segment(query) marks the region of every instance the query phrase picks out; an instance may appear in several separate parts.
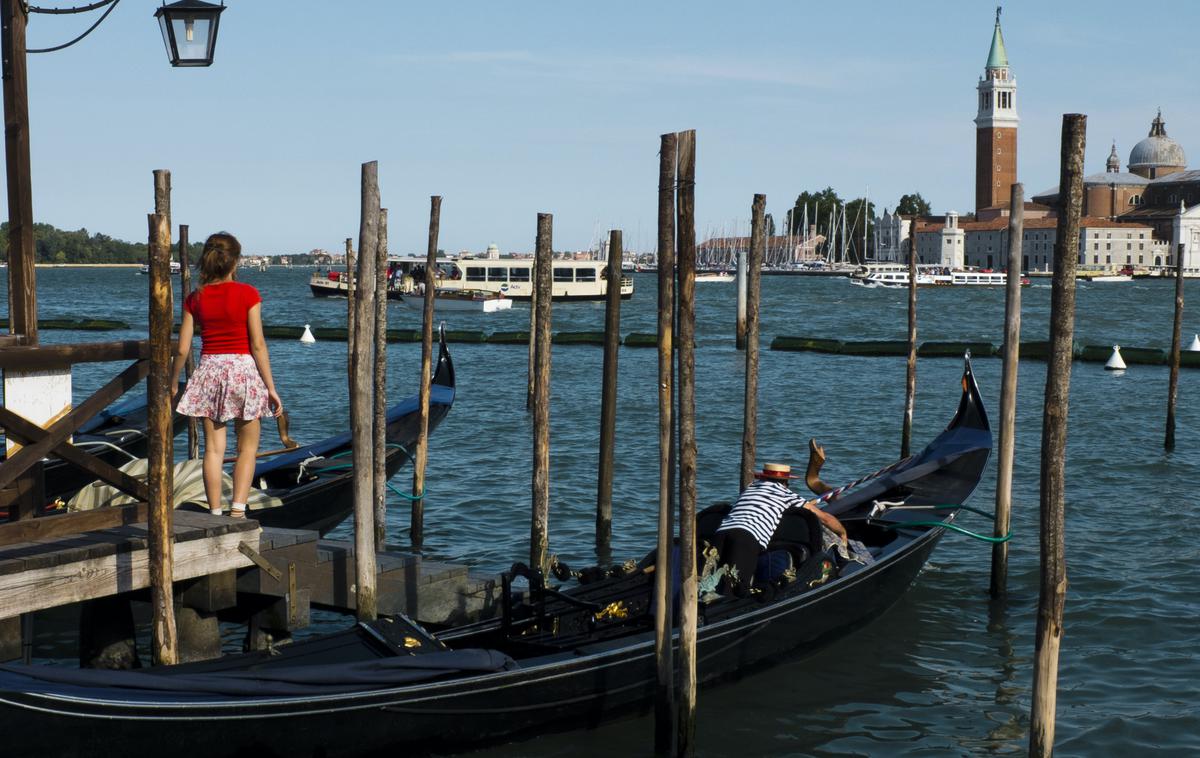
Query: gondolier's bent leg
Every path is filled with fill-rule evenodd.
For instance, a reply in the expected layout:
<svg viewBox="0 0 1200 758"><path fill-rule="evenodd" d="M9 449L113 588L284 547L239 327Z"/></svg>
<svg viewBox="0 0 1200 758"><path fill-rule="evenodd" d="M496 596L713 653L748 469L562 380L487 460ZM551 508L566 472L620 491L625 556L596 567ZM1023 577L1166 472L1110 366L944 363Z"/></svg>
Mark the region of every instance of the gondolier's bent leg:
<svg viewBox="0 0 1200 758"><path fill-rule="evenodd" d="M736 595L742 596L748 593L756 570L761 547L755 537L748 531L737 527L716 532L711 544L718 550L721 565L729 567L736 574L736 578L728 573L717 590L723 593L731 592Z"/></svg>

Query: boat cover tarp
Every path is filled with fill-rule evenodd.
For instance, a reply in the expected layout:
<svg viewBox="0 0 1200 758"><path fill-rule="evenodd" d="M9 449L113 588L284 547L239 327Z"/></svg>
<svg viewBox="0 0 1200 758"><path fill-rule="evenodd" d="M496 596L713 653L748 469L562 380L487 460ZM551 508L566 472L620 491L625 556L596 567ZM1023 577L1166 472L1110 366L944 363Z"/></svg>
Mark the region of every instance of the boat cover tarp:
<svg viewBox="0 0 1200 758"><path fill-rule="evenodd" d="M174 488L173 507L177 508L186 503L195 503L207 508L207 502L204 486L201 459L189 459L177 463L174 468L173 479ZM113 507L135 503L137 499L102 481L98 480L82 488L67 504L68 513L90 510L100 507ZM247 508L252 511L281 506L283 501L251 487ZM139 480L145 481L148 468L148 459L140 458L121 466L120 470ZM222 492L223 502L232 502L232 476L222 471Z"/></svg>
<svg viewBox="0 0 1200 758"><path fill-rule="evenodd" d="M385 658L358 662L185 674L62 668L45 666L0 665L0 700L5 692L37 693L86 698L124 699L142 701L157 699L189 699L212 700L213 696L234 698L299 697L380 690L456 675L482 674L516 669L517 663L503 652L485 649L463 649Z"/></svg>

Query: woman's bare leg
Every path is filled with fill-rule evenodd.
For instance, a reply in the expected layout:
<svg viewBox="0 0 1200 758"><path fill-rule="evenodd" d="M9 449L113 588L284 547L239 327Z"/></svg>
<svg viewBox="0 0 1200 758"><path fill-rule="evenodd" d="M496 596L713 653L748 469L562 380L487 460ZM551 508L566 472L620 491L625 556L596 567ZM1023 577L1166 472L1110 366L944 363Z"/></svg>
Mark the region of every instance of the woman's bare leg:
<svg viewBox="0 0 1200 758"><path fill-rule="evenodd" d="M234 423L237 440L237 458L234 469L233 478L233 501L239 503L246 503L248 498L256 462L256 457L260 439L261 426L259 419L247 420L236 419Z"/></svg>
<svg viewBox="0 0 1200 758"><path fill-rule="evenodd" d="M203 418L205 441L202 469L205 491L210 510L215 511L222 509L222 471L226 448L226 428L224 424L219 424L208 418Z"/></svg>

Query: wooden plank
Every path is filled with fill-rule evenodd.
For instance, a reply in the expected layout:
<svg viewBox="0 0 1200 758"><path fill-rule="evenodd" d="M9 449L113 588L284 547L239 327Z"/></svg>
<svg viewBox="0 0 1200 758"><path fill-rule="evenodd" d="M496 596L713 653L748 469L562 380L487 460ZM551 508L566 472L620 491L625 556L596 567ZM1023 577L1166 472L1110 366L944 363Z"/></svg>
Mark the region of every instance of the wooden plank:
<svg viewBox="0 0 1200 758"><path fill-rule="evenodd" d="M17 480L20 474L42 459L55 447L63 442L85 422L90 419L143 379L149 371L149 361L139 361L127 368L87 399L49 427L45 437L24 447L11 457L0 464L0 489Z"/></svg>
<svg viewBox="0 0 1200 758"><path fill-rule="evenodd" d="M34 370L64 367L84 363L136 360L148 359L150 351L148 340L124 340L116 341L85 343L75 343L40 346L0 346L0 369Z"/></svg>
<svg viewBox="0 0 1200 758"><path fill-rule="evenodd" d="M12 523L0 524L0 547L10 547L17 543L21 543L36 539L43 539L128 525L146 521L146 503L139 503L119 507L105 508L89 511L49 516Z"/></svg>
<svg viewBox="0 0 1200 758"><path fill-rule="evenodd" d="M149 587L149 550L142 549L126 555L115 555L47 568L0 576L0 618L9 618L20 614ZM174 551L174 582L252 565L237 549L237 545L243 541L258 549L260 530L256 529L250 532L233 532L210 539L192 540L177 544Z"/></svg>

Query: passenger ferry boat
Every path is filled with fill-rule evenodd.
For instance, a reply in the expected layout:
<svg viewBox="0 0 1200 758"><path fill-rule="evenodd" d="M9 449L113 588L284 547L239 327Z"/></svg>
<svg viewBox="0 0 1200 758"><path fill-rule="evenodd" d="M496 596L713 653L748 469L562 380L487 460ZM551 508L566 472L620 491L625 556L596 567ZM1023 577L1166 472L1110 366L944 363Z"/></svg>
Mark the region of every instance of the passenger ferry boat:
<svg viewBox="0 0 1200 758"><path fill-rule="evenodd" d="M514 300L531 300L534 259L463 259L437 258L436 284L438 291L477 290L500 293ZM601 261L554 260L552 270L552 300L557 301L601 301L607 297L607 262ZM426 258L389 258L388 269L388 299L401 299L403 295L412 294L425 278ZM310 279L310 289L314 296L346 296L348 287L344 270L315 271ZM622 275L619 285L622 300L632 297L634 286L632 277Z"/></svg>
<svg viewBox="0 0 1200 758"><path fill-rule="evenodd" d="M181 263L173 259L170 263L170 273L175 276L181 275L182 270ZM138 273L144 275L149 275L150 271L150 265L148 263L142 264Z"/></svg>
<svg viewBox="0 0 1200 758"><path fill-rule="evenodd" d="M975 269L950 269L941 266L927 265L918 265L917 282L918 287L932 286L1005 286L1007 282L1007 273ZM889 287L894 288L907 287L909 283L908 265L896 264L872 264L859 267L850 276L851 284L867 287ZM1020 284L1029 285L1029 279L1022 276Z"/></svg>

